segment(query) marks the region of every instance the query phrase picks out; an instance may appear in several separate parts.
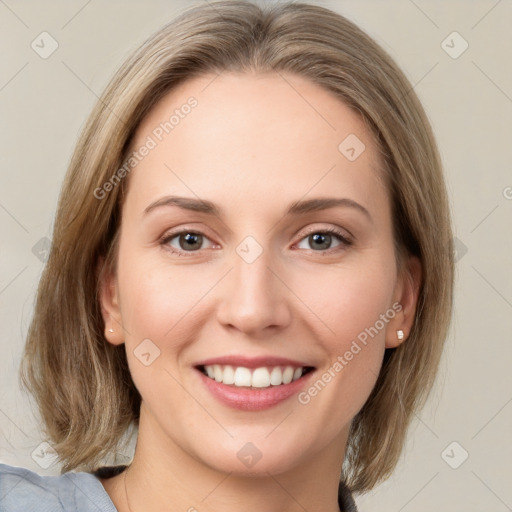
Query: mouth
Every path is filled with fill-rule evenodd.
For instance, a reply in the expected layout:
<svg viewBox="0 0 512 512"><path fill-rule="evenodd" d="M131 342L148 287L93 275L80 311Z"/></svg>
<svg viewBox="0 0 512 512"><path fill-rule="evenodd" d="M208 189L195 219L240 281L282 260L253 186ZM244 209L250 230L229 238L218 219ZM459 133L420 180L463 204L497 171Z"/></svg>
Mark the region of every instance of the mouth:
<svg viewBox="0 0 512 512"><path fill-rule="evenodd" d="M230 354L195 362L193 368L204 390L213 398L229 408L245 411L262 411L276 406L289 400L307 386L314 376L316 368L305 361L297 360L270 354L250 357L246 355L236 354Z"/></svg>
<svg viewBox="0 0 512 512"><path fill-rule="evenodd" d="M311 366L299 366L285 365L263 366L255 368L250 368L241 366L214 364L212 365L198 365L194 367L208 378L217 382L234 388L261 389L283 386L287 385L298 380L314 370L315 368Z"/></svg>

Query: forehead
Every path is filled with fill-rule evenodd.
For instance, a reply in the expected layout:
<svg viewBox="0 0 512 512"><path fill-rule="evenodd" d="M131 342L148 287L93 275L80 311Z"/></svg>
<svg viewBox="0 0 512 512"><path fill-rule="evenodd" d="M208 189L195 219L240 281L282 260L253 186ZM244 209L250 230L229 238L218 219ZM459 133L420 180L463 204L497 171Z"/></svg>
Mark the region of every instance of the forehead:
<svg viewBox="0 0 512 512"><path fill-rule="evenodd" d="M210 74L185 81L171 91L153 108L140 125L131 146L132 151L149 144L152 148L131 173L130 181L140 200L146 202L160 194L179 192L206 198L214 194L233 199L242 194L257 197L279 196L284 201L297 199L310 192L317 196L337 192L357 195L364 202L383 187L378 156L374 141L361 117L330 92L298 75L286 73L225 73Z"/></svg>

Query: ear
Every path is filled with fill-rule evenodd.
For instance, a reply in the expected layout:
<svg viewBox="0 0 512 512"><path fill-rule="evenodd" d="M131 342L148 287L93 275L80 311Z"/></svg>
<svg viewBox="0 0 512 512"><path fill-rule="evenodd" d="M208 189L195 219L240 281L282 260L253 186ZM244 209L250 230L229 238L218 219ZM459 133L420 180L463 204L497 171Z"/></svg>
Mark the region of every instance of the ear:
<svg viewBox="0 0 512 512"><path fill-rule="evenodd" d="M404 268L399 274L395 288L393 304L397 304L392 308L397 312L393 319L387 324L385 348L395 348L407 339L412 328L419 296L422 279L422 268L420 260L415 256L409 256L404 264ZM399 340L397 332L399 330L403 331L403 338Z"/></svg>
<svg viewBox="0 0 512 512"><path fill-rule="evenodd" d="M114 345L119 345L124 343L124 332L119 304L119 293L116 275L110 268L104 267L104 260L102 257L98 263L99 277L99 298L104 324L104 336L107 341Z"/></svg>

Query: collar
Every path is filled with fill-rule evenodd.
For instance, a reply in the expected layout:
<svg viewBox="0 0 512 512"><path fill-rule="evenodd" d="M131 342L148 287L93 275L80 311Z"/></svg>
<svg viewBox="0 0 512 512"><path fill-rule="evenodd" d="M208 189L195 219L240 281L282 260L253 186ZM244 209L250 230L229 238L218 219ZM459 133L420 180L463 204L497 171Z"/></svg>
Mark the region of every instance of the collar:
<svg viewBox="0 0 512 512"><path fill-rule="evenodd" d="M340 481L338 489L338 504L341 512L357 512L357 507L350 491L344 482ZM107 478L115 476L119 474L126 469L127 465L121 465L119 466L105 466L99 468L92 473L99 478Z"/></svg>

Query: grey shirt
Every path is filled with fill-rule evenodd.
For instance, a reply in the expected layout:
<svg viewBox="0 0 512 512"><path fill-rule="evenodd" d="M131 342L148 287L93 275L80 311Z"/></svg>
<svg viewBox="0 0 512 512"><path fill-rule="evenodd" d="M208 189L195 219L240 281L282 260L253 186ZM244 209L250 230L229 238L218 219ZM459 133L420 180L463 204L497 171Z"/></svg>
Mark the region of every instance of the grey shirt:
<svg viewBox="0 0 512 512"><path fill-rule="evenodd" d="M0 463L0 512L118 512L99 479L115 476L124 470L126 466L103 467L93 473L81 472L68 472L58 476L42 476L30 470ZM338 501L341 512L358 512L351 494L344 484L340 483L338 495Z"/></svg>

